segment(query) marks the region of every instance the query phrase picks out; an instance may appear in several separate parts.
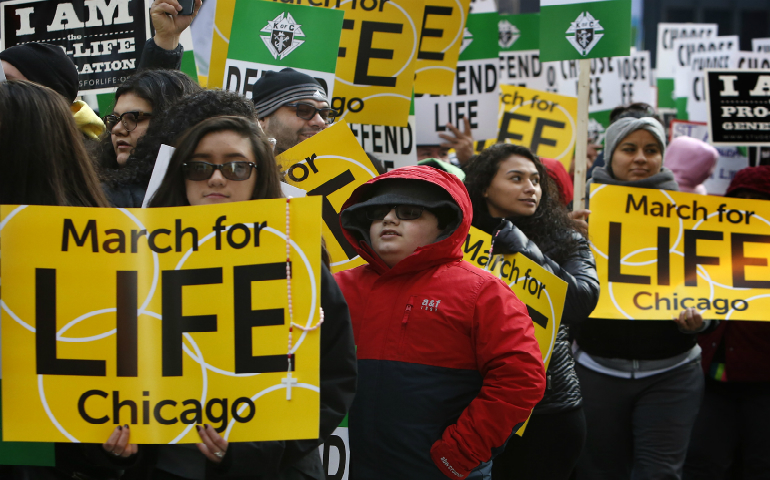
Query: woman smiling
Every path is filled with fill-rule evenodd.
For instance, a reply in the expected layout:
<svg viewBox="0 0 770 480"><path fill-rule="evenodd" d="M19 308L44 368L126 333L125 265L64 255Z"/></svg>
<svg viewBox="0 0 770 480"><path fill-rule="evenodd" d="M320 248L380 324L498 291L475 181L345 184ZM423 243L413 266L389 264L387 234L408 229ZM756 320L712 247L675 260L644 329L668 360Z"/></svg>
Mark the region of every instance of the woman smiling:
<svg viewBox="0 0 770 480"><path fill-rule="evenodd" d="M576 367L583 395L587 427L587 443L577 469L577 480L599 478L680 478L690 435L703 395L704 382L700 367L701 350L696 341L696 334L708 326L696 309L685 309L675 321L628 321L590 318L574 330ZM679 190L673 172L661 166L665 149L665 134L663 126L653 118L620 118L607 129L605 144L607 166L594 170L588 189L592 183L654 189Z"/></svg>

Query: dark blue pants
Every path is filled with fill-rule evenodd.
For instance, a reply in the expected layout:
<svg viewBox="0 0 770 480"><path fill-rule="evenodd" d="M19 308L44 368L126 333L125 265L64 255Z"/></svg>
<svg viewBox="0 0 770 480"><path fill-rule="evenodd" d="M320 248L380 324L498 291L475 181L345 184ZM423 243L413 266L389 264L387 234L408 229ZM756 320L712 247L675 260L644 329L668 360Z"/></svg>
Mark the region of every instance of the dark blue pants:
<svg viewBox="0 0 770 480"><path fill-rule="evenodd" d="M702 400L704 380L699 361L662 373L640 379L624 379L596 372L577 364L576 369L580 381L587 427L587 443L578 462L577 480L653 480L680 480L692 428Z"/></svg>

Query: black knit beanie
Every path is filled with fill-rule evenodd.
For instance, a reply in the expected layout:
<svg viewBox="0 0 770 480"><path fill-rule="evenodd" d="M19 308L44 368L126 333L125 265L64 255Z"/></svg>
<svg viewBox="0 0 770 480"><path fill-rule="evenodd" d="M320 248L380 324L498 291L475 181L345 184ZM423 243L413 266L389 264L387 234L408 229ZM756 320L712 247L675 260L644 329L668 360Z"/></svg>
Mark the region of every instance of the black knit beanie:
<svg viewBox="0 0 770 480"><path fill-rule="evenodd" d="M22 45L14 46L0 52L0 60L5 60L19 70L28 80L50 88L67 98L70 103L74 102L78 92L78 73L75 65L60 46L42 43L30 43Z"/></svg>
<svg viewBox="0 0 770 480"><path fill-rule="evenodd" d="M270 115L283 105L301 100L310 98L325 102L329 102L325 88L314 78L291 68L285 68L278 72L272 71L268 72L254 83L252 93L252 99L258 111L259 119Z"/></svg>

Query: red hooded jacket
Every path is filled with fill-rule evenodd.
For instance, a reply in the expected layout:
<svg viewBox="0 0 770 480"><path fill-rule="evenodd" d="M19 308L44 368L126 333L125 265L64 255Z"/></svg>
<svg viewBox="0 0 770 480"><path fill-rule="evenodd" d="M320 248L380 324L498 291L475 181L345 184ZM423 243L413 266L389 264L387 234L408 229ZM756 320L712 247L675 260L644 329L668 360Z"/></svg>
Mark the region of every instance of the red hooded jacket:
<svg viewBox="0 0 770 480"><path fill-rule="evenodd" d="M343 207L343 211L367 198L373 184L391 179L414 179L434 183L449 193L463 214L458 227L444 239L420 248L390 269L355 229L341 222L347 239L369 264L334 275L349 305L357 348L359 371L357 394L350 412L349 430L351 455L350 478L375 479L462 479L479 466L478 472L491 468L491 459L525 420L544 393L545 378L541 355L526 307L503 281L461 259L472 218L471 203L463 183L451 174L428 167L407 167L391 171L359 187Z"/></svg>

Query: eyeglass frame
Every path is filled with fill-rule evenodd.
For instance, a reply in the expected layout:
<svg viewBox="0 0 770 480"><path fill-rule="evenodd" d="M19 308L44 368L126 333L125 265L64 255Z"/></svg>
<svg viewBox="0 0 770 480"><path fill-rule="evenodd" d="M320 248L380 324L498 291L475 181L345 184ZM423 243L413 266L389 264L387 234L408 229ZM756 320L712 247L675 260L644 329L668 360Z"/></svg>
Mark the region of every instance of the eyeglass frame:
<svg viewBox="0 0 770 480"><path fill-rule="evenodd" d="M365 208L366 219L370 221L382 221L389 214L391 210L395 210L396 216L399 220L416 220L422 217L423 213L427 208L427 207L411 204L400 204L398 205L391 206L382 218L370 218L370 210L377 208L383 208L388 206L386 205L373 205ZM420 213L417 217L411 218L402 218L399 214L398 208L404 206L420 209Z"/></svg>
<svg viewBox="0 0 770 480"><path fill-rule="evenodd" d="M338 111L330 107L325 107L319 108L312 104L304 102L295 102L282 105L285 107L291 107L295 108L295 113L297 117L306 120L312 120L316 114L319 114L324 121L327 126L333 124L336 118L340 116ZM313 114L308 118L299 115L299 109L296 109L298 105L306 106L314 109ZM334 115L329 115L325 118L318 113L323 110L327 110L334 113Z"/></svg>
<svg viewBox="0 0 770 480"><path fill-rule="evenodd" d="M152 113L148 113L136 110L137 111L128 111L118 116L111 114L107 115L102 119L105 124L106 129L111 132L114 127L120 122L126 130L126 131L130 132L135 129L139 122L147 118L151 118L153 115ZM136 118L136 124L133 128L129 128L123 118L126 114L133 114ZM107 127L108 123L113 121L114 118L114 123L111 127Z"/></svg>
<svg viewBox="0 0 770 480"><path fill-rule="evenodd" d="M225 173L224 167L232 164L239 163L247 164L256 171L258 167L256 163L241 160L228 162L221 164L215 164L202 161L194 160L192 161L184 162L182 165L182 172L185 179L192 181L206 181L211 179L215 171L219 170L223 178L232 181L243 181L248 180L251 176L251 170L249 170L249 176L242 179L228 177ZM188 172L187 167L191 164L204 164L213 168L210 174L207 178L195 180L195 179L188 178Z"/></svg>

